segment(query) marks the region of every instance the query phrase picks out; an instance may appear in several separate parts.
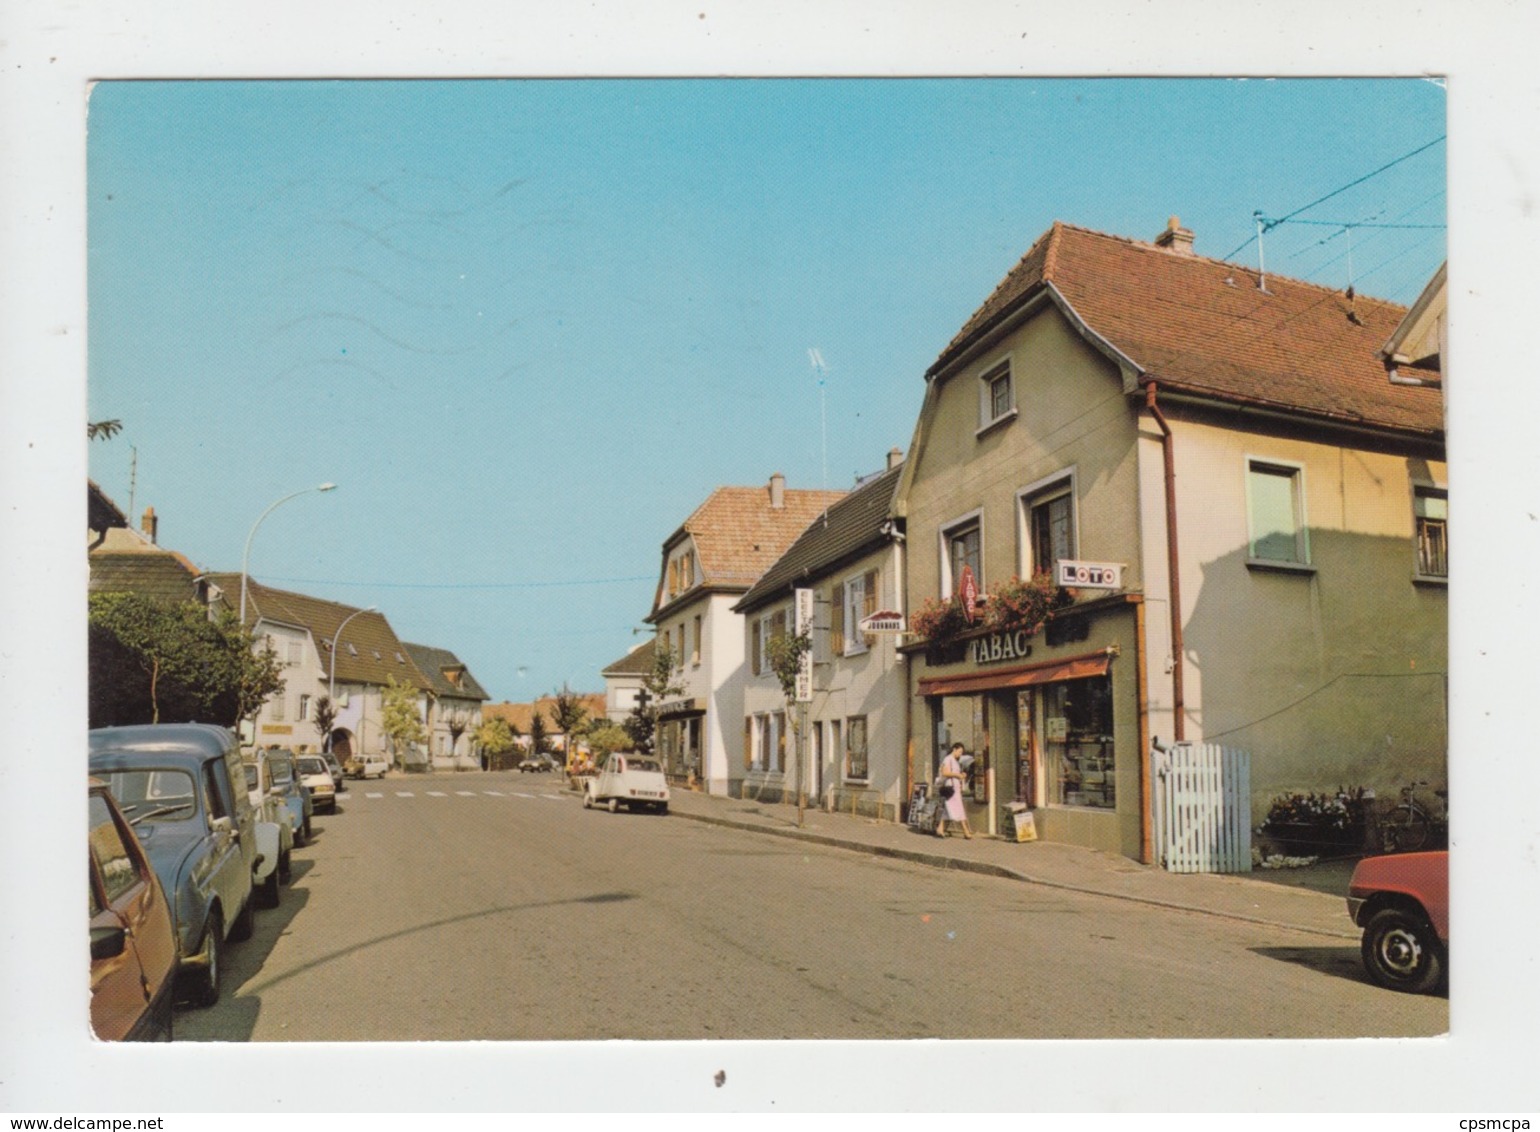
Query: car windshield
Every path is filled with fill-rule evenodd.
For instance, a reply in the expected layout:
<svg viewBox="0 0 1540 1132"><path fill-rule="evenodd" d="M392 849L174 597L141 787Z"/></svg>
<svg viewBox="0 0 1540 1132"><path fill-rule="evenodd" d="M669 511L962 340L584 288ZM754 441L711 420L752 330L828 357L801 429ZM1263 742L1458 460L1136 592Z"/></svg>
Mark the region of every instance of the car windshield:
<svg viewBox="0 0 1540 1132"><path fill-rule="evenodd" d="M317 757L306 757L300 759L298 763L300 773L308 775L329 775L329 772L323 760Z"/></svg>
<svg viewBox="0 0 1540 1132"><path fill-rule="evenodd" d="M632 771L661 772L661 766L656 760L648 758L632 758L627 760L626 765L627 769Z"/></svg>
<svg viewBox="0 0 1540 1132"><path fill-rule="evenodd" d="M259 785L259 772L258 768L255 764L247 763L244 766L244 770L246 785L248 791L256 790Z"/></svg>
<svg viewBox="0 0 1540 1132"><path fill-rule="evenodd" d="M293 773L292 764L286 759L280 760L274 759L269 762L271 778L276 786L286 786L292 781Z"/></svg>
<svg viewBox="0 0 1540 1132"><path fill-rule="evenodd" d="M146 768L111 772L105 776L109 786L121 809L131 822L184 820L196 812L195 784L192 775L183 770Z"/></svg>

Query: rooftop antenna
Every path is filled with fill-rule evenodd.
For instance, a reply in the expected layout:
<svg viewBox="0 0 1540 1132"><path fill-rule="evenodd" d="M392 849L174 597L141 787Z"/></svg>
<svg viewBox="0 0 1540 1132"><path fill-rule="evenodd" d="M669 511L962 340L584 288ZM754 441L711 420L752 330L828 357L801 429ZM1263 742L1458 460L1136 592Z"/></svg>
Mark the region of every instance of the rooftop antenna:
<svg viewBox="0 0 1540 1132"><path fill-rule="evenodd" d="M820 350L815 347L807 349L811 365L817 377L820 397L821 434L822 456L822 487L826 502L823 514L823 520L826 527L828 510L827 497L827 430L826 407L826 366Z"/></svg>
<svg viewBox="0 0 1540 1132"><path fill-rule="evenodd" d="M128 514L131 520L135 510L135 497L137 477L137 446L131 446L130 488Z"/></svg>
<svg viewBox="0 0 1540 1132"><path fill-rule="evenodd" d="M1263 243L1266 227L1264 214L1259 210L1254 212L1254 219L1256 223L1259 263L1259 289L1266 294L1265 261Z"/></svg>

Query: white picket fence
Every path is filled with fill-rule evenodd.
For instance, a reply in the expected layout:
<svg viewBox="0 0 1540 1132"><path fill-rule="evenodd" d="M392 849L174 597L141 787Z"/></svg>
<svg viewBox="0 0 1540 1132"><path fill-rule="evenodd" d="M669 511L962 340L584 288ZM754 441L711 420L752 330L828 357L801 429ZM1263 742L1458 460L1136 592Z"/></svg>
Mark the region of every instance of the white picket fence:
<svg viewBox="0 0 1540 1132"><path fill-rule="evenodd" d="M1251 871L1250 752L1209 744L1181 743L1163 747L1157 744L1151 752L1156 860L1168 871L1183 873L1239 873Z"/></svg>

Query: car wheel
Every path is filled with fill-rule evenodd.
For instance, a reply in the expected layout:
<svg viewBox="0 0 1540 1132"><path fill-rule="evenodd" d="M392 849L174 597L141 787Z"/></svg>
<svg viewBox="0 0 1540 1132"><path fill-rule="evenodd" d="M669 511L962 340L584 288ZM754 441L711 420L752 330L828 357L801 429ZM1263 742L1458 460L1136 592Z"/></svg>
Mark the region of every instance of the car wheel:
<svg viewBox="0 0 1540 1132"><path fill-rule="evenodd" d="M194 969L195 974L190 987L190 998L197 1006L206 1007L214 1005L218 1001L222 945L223 923L216 909L210 915L205 931L203 947L196 957L198 964Z"/></svg>
<svg viewBox="0 0 1540 1132"><path fill-rule="evenodd" d="M1375 913L1363 934L1361 953L1365 968L1375 982L1390 989L1419 994L1430 993L1440 984L1444 971L1444 959L1441 946L1431 926L1423 917L1400 909L1391 908Z"/></svg>
<svg viewBox="0 0 1540 1132"><path fill-rule="evenodd" d="M660 816L667 814L669 808L667 803L661 803L657 806L656 811Z"/></svg>
<svg viewBox="0 0 1540 1132"><path fill-rule="evenodd" d="M609 812L613 814L617 813L619 809L619 799L615 797L611 797L608 801L607 807Z"/></svg>
<svg viewBox="0 0 1540 1132"><path fill-rule="evenodd" d="M255 908L254 899L249 897L232 924L229 937L231 940L240 941L250 938L254 930L255 918Z"/></svg>
<svg viewBox="0 0 1540 1132"><path fill-rule="evenodd" d="M280 874L283 870L282 858L277 866L262 883L257 893L264 908L278 907L281 899L280 888Z"/></svg>

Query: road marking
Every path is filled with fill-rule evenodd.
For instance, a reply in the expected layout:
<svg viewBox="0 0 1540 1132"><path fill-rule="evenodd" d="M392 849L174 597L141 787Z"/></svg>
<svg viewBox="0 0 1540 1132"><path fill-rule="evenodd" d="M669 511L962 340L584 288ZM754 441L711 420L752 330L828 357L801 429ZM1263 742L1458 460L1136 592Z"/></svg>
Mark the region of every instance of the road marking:
<svg viewBox="0 0 1540 1132"><path fill-rule="evenodd" d="M416 796L411 792L396 791L396 796L399 797L410 798Z"/></svg>
<svg viewBox="0 0 1540 1132"><path fill-rule="evenodd" d="M475 792L471 791L465 791L456 791L457 796L473 797L477 796Z"/></svg>
<svg viewBox="0 0 1540 1132"><path fill-rule="evenodd" d="M484 791L481 793L491 796L501 797L505 796L503 793L495 791Z"/></svg>
<svg viewBox="0 0 1540 1132"><path fill-rule="evenodd" d="M518 797L528 799L532 799L536 796L530 794L515 792L515 796Z"/></svg>
<svg viewBox="0 0 1540 1132"><path fill-rule="evenodd" d="M544 794L540 797L550 800L554 800L559 801L563 800L560 796L556 795Z"/></svg>
<svg viewBox="0 0 1540 1132"><path fill-rule="evenodd" d="M439 797L445 797L447 796L444 792L431 791L427 791L428 796Z"/></svg>
<svg viewBox="0 0 1540 1132"><path fill-rule="evenodd" d="M381 798L384 796L382 793L370 792L365 794L365 798Z"/></svg>

